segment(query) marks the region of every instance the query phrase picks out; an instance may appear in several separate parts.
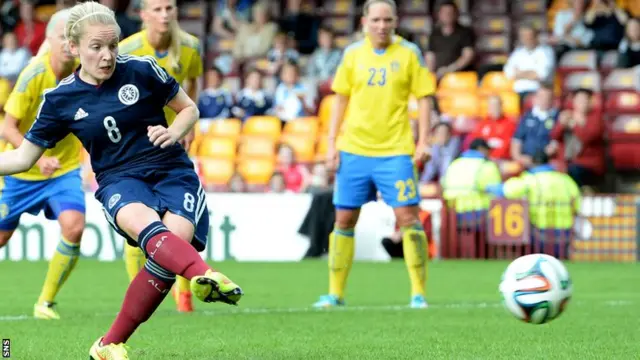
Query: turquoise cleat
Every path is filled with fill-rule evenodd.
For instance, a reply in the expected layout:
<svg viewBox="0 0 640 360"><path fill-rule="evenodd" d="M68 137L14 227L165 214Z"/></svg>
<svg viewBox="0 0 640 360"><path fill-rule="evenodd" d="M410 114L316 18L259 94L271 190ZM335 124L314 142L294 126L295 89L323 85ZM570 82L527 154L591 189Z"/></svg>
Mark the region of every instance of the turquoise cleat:
<svg viewBox="0 0 640 360"><path fill-rule="evenodd" d="M423 309L428 307L428 303L426 301L425 297L422 295L414 295L411 299L410 303L410 307L416 309Z"/></svg>
<svg viewBox="0 0 640 360"><path fill-rule="evenodd" d="M339 306L344 306L345 304L343 299L339 299L337 296L333 295L322 295L317 302L312 305L315 308L327 308Z"/></svg>

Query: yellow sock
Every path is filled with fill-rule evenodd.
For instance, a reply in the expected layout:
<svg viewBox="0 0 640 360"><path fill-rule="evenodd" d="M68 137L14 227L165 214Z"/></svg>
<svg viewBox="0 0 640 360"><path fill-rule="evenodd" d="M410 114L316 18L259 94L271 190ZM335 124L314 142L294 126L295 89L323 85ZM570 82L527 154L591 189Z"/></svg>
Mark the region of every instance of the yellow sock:
<svg viewBox="0 0 640 360"><path fill-rule="evenodd" d="M344 293L349 272L353 262L354 250L355 245L354 240L354 229L334 229L329 238L329 293L336 296L340 299L344 299Z"/></svg>
<svg viewBox="0 0 640 360"><path fill-rule="evenodd" d="M425 232L421 225L417 224L411 227L402 228L402 236L404 256L411 284L411 296L420 295L426 296L427 264L427 240Z"/></svg>
<svg viewBox="0 0 640 360"><path fill-rule="evenodd" d="M134 247L125 242L124 259L126 268L130 281L132 281L139 271L143 268L146 261L145 255L142 250L138 247Z"/></svg>
<svg viewBox="0 0 640 360"><path fill-rule="evenodd" d="M181 276L176 276L176 283L175 285L180 292L191 292L190 287L190 280L187 279Z"/></svg>
<svg viewBox="0 0 640 360"><path fill-rule="evenodd" d="M49 263L49 267L41 293L38 302L40 304L45 303L52 303L59 290L66 281L77 263L80 252L80 244L74 244L62 238L61 239L52 258Z"/></svg>

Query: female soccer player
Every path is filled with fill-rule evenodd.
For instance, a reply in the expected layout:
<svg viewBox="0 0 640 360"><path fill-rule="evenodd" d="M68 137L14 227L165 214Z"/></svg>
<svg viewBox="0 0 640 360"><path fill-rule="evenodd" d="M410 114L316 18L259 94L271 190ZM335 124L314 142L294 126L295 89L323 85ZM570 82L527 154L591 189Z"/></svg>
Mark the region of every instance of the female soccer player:
<svg viewBox="0 0 640 360"><path fill-rule="evenodd" d="M120 43L119 53L140 56L148 55L154 57L160 66L164 69L181 84L186 83L187 94L197 105L198 101L198 84L197 80L203 73L201 46L197 38L181 30L177 20L177 9L175 0L142 0L140 13L144 30L132 35ZM179 312L189 312L193 310L189 281L181 277L177 277L174 295ZM131 281L144 265L144 255L139 248L125 245L124 255L126 268ZM177 115L168 105L165 109L165 114L170 126ZM184 139L183 144L187 149L195 133L191 132Z"/></svg>
<svg viewBox="0 0 640 360"><path fill-rule="evenodd" d="M329 295L322 296L313 306L326 307L344 304L344 290L354 253L354 230L362 205L376 198L376 189L380 192L384 201L394 209L397 224L403 233L403 249L411 283L411 308L426 308L425 290L427 250L425 233L419 221L418 203L420 199L415 164L426 160L428 152L429 110L428 96L434 93L434 79L427 69L418 47L394 34L397 21L395 1L389 0L369 0L365 3L362 22L366 37L346 49L331 87L338 97L330 124L327 164L330 169L337 170L334 203L336 207L336 224L329 241L329 258L330 278ZM408 102L411 94L418 100L419 122L419 138L417 147L414 142L408 114ZM346 118L344 132L336 144L336 139L348 104L350 109Z"/></svg>
<svg viewBox="0 0 640 360"><path fill-rule="evenodd" d="M129 359L124 344L140 324L147 320L166 296L178 275L189 279L192 292L201 301L236 304L243 294L241 289L224 275L211 269L197 253L205 248L209 220L204 192L185 149L177 143L191 130L199 115L196 105L173 79L150 57L117 56L119 29L112 11L96 2L85 2L72 7L65 29L71 53L80 59L80 70L61 81L56 88L45 92L35 122L18 149L0 154L0 176L22 172L30 168L44 152L71 133L80 140L89 153L99 186L96 197L103 204L107 219L118 233L125 237L130 244L139 246L147 256L146 264L129 286L121 309L108 332L93 344L89 355L94 359ZM171 126L167 126L163 108L166 104L178 114Z"/></svg>
<svg viewBox="0 0 640 360"><path fill-rule="evenodd" d="M59 243L52 257L41 294L34 308L34 317L38 319L60 319L59 315L54 308L54 298L77 264L80 252L80 245L85 223L85 199L80 172L80 159L81 143L75 138L69 135L41 157L35 166L22 173L5 177L0 200L0 212L3 212L0 221L0 249L8 242L18 225L21 215L25 213L37 214L43 209L48 219L57 219L60 225L62 235ZM13 148L18 148L23 141L24 135L32 125L41 102L40 94L47 89L54 88L58 81L70 75L77 65L76 60L65 50L64 29L69 13L67 9L54 14L46 27L46 37L51 45L49 53L33 59L21 73L15 86L4 108L6 114L2 135Z"/></svg>

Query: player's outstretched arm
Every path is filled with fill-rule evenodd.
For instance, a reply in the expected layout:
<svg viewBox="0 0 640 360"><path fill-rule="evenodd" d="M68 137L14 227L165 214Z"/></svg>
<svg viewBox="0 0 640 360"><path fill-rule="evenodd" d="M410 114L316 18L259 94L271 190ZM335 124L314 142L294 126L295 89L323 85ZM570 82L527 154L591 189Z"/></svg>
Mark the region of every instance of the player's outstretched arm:
<svg viewBox="0 0 640 360"><path fill-rule="evenodd" d="M0 176L11 175L27 171L33 166L42 155L44 153L45 149L33 143L26 139L24 139L18 148L7 152L0 153Z"/></svg>

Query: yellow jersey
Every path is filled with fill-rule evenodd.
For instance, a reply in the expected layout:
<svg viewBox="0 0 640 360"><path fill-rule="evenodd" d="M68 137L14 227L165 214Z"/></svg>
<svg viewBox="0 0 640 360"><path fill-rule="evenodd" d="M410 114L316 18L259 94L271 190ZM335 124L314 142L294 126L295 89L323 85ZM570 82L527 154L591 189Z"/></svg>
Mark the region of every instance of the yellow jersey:
<svg viewBox="0 0 640 360"><path fill-rule="evenodd" d="M51 67L49 52L35 58L21 72L4 108L6 113L18 120L18 129L23 135L28 132L35 120L42 98L42 94L46 89L55 88L58 81ZM82 145L74 135L70 134L52 148L45 151L43 156L56 157L59 161L61 167L50 177L43 175L37 165L23 173L12 175L18 179L34 181L58 177L80 167L80 161ZM7 144L5 150L13 149L12 144Z"/></svg>
<svg viewBox="0 0 640 360"><path fill-rule="evenodd" d="M377 157L414 154L415 146L408 114L408 103L411 94L417 99L435 94L435 78L428 70L419 48L414 44L398 36L394 36L392 43L383 51L379 51L374 48L368 37L349 46L345 50L332 85L332 91L349 97L349 103L343 127L343 132L336 143L339 150L363 156Z"/></svg>
<svg viewBox="0 0 640 360"><path fill-rule="evenodd" d="M183 31L180 32L181 36L181 42L180 57L177 68L172 67L169 58L168 52L164 53L159 53L148 43L147 30L143 30L121 41L119 45L119 53L138 56L143 56L147 55L155 58L160 66L166 70L178 83L182 85L185 79L191 79L199 77L203 74L203 66L201 49L201 45L199 39ZM167 106L164 110L167 121L170 125L176 117L176 113Z"/></svg>

